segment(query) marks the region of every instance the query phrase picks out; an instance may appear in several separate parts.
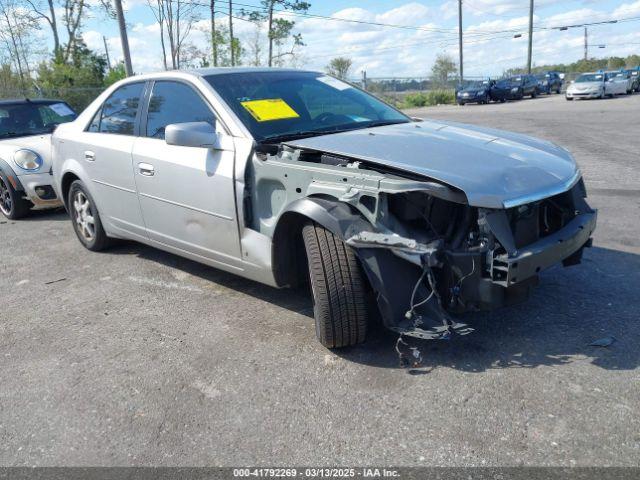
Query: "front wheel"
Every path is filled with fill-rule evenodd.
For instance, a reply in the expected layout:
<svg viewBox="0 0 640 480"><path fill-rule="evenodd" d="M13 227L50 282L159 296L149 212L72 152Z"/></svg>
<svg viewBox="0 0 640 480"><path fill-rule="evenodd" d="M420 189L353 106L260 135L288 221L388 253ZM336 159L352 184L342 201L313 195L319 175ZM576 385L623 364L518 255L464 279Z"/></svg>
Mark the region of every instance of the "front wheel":
<svg viewBox="0 0 640 480"><path fill-rule="evenodd" d="M0 172L0 210L5 217L11 220L16 220L26 216L29 212L31 207L31 203L23 198L12 186L7 177Z"/></svg>
<svg viewBox="0 0 640 480"><path fill-rule="evenodd" d="M71 219L76 235L84 247L92 251L99 251L104 249L110 245L110 239L104 231L98 211L94 201L84 185L80 180L76 180L71 185L68 196L68 206Z"/></svg>
<svg viewBox="0 0 640 480"><path fill-rule="evenodd" d="M316 223L310 222L303 227L302 233L307 256L312 295L317 339L327 348L345 347L363 343L366 335L368 316L366 301L366 280L353 250L331 232Z"/></svg>

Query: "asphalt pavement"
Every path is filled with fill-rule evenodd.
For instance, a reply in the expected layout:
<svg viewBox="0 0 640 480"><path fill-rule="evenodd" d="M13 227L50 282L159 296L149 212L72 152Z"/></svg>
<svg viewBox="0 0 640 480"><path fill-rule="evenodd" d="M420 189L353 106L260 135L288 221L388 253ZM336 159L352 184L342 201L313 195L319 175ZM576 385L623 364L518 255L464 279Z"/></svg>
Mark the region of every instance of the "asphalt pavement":
<svg viewBox="0 0 640 480"><path fill-rule="evenodd" d="M126 242L102 254L82 249L64 212L43 212L19 222L0 220L0 465L169 465L192 466L290 465L489 465L638 466L640 462L640 117L640 95L607 100L567 102L560 95L489 106L439 107L409 112L414 115L486 125L531 134L556 142L572 151L584 172L591 205L599 209L599 224L593 248L587 251L582 265L569 268L555 267L542 275L541 284L528 303L487 314L466 315L476 332L450 341L418 342L425 365L412 371L400 368L394 346L397 337L378 330L364 346L337 352L326 351L315 339L310 303L305 292L273 289L145 246ZM607 347L590 346L591 342L612 337L615 341Z"/></svg>

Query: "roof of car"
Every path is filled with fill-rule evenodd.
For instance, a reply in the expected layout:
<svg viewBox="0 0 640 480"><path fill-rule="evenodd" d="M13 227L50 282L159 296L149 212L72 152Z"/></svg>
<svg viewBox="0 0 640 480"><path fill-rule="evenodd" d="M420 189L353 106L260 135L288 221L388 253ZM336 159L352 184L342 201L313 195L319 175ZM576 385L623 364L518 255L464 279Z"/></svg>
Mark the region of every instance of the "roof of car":
<svg viewBox="0 0 640 480"><path fill-rule="evenodd" d="M184 72L195 74L201 76L220 75L238 73L254 73L279 72L310 72L312 71L299 69L285 68L261 67L214 67L212 68L204 68L187 70Z"/></svg>
<svg viewBox="0 0 640 480"><path fill-rule="evenodd" d="M66 103L62 100L54 99L40 99L21 98L19 99L0 99L0 106L5 105L25 104L29 103L34 104L43 104L62 103Z"/></svg>

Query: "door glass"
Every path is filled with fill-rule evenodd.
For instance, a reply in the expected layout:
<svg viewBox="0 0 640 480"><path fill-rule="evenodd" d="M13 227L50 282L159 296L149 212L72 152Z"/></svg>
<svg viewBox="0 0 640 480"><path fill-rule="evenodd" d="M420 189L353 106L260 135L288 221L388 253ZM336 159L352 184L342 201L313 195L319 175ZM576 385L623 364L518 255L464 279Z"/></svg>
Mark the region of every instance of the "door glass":
<svg viewBox="0 0 640 480"><path fill-rule="evenodd" d="M206 122L215 127L215 118L212 111L200 96L190 86L177 82L161 81L155 83L149 103L146 131L146 136L151 138L164 139L165 127L170 124L192 122Z"/></svg>
<svg viewBox="0 0 640 480"><path fill-rule="evenodd" d="M89 127L89 131L94 131L105 133L128 135L133 135L136 116L139 104L143 91L144 83L134 83L119 88L106 100Z"/></svg>

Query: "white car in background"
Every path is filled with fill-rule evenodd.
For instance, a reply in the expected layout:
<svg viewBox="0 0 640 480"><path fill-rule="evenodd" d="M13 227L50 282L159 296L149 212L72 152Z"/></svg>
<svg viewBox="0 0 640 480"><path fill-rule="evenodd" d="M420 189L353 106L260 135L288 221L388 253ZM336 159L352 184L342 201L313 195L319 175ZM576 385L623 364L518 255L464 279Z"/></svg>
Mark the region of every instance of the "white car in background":
<svg viewBox="0 0 640 480"><path fill-rule="evenodd" d="M612 96L620 94L620 95L624 95L632 93L633 78L625 71L612 71L610 72L606 72L607 82L607 89L606 94Z"/></svg>
<svg viewBox="0 0 640 480"><path fill-rule="evenodd" d="M606 74L599 72L594 73L585 73L580 75L576 80L571 82L567 88L565 96L566 100L570 101L574 99L591 98L603 98L608 92L606 78Z"/></svg>
<svg viewBox="0 0 640 480"><path fill-rule="evenodd" d="M22 99L20 100L0 100L0 212L9 219L15 220L25 216L32 209L56 208L62 206L62 202L58 197L53 186L53 178L51 168L51 134L57 125L74 120L77 114L65 102L58 100L39 100Z"/></svg>

